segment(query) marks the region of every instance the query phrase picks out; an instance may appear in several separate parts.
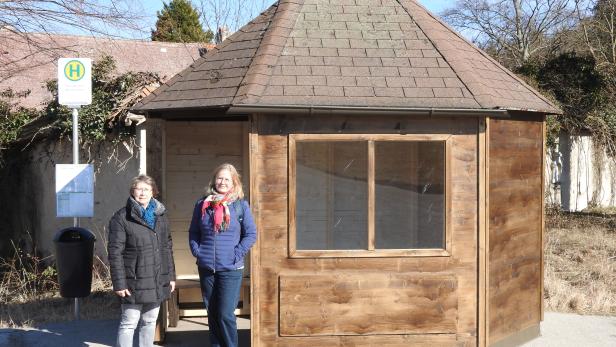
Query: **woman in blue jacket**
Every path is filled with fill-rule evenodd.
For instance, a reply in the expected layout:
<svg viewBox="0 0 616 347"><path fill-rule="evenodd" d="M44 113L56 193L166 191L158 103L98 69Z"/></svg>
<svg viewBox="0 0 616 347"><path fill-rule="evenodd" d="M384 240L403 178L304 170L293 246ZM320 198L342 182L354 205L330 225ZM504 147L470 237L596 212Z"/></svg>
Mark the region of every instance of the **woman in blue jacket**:
<svg viewBox="0 0 616 347"><path fill-rule="evenodd" d="M211 343L212 347L238 347L237 325L234 311L238 304L244 265L244 257L256 241L256 227L248 204L244 199L242 185L238 172L232 164L223 164L216 168L207 188L206 197L196 202L189 230L189 243L192 254L196 256L203 300L207 309Z"/></svg>

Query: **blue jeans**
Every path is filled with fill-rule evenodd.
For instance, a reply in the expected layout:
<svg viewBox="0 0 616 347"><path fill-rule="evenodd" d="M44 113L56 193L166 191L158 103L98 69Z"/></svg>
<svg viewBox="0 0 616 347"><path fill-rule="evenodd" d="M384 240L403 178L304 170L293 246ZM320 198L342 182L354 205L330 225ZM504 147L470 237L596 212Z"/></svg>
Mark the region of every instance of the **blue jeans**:
<svg viewBox="0 0 616 347"><path fill-rule="evenodd" d="M238 304L242 280L243 270L241 269L229 271L212 272L207 269L199 267L199 275L203 300L208 312L208 322L210 333L210 339L212 347L238 347L238 336L236 318L234 312Z"/></svg>
<svg viewBox="0 0 616 347"><path fill-rule="evenodd" d="M134 332L137 327L140 320L142 324L139 330L139 347L149 347L153 346L156 323L159 311L160 305L159 303L154 303L150 304L122 304L121 307L122 311L121 320L118 331L116 347L133 347L133 338Z"/></svg>

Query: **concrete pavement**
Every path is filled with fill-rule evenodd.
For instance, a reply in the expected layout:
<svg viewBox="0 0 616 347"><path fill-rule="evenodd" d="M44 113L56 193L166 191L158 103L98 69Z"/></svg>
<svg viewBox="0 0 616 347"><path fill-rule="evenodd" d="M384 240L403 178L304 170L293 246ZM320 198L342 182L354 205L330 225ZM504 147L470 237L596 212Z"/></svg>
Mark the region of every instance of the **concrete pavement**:
<svg viewBox="0 0 616 347"><path fill-rule="evenodd" d="M114 346L119 320L81 320L47 324L43 325L37 328L17 329L0 329L0 347L83 347L87 346L96 347L107 347ZM164 347L210 347L207 322L206 318L197 318L187 317L180 320L177 327L168 329ZM238 328L241 347L250 346L250 320L239 317L238 322Z"/></svg>
<svg viewBox="0 0 616 347"><path fill-rule="evenodd" d="M13 347L57 347L80 347L87 346L106 347L113 346L117 329L118 320L92 320L88 321L72 321L49 324L33 329L0 329L0 346ZM521 346L524 347L611 347L616 346L616 317L592 316L546 312L544 321L541 325L541 336ZM177 328L169 328L164 346L171 347L209 347L206 318L191 318L187 317L180 320ZM249 319L239 318L238 323L240 338L240 346L245 347L250 346Z"/></svg>
<svg viewBox="0 0 616 347"><path fill-rule="evenodd" d="M584 316L573 314L546 312L545 319L541 324L541 336L521 346L526 347L612 347L616 346L616 316L607 317L605 316Z"/></svg>

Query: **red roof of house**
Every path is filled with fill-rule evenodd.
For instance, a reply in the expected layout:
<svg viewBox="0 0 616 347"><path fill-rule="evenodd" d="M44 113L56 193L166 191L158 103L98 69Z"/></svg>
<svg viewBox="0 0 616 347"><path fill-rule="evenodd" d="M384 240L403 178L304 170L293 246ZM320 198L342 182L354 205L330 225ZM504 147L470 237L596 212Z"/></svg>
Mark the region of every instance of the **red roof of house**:
<svg viewBox="0 0 616 347"><path fill-rule="evenodd" d="M525 110L547 113L562 113L559 109L535 90L450 28L414 0L391 0L333 1L329 4L314 0L281 0L227 39L219 46L181 72L135 106L136 111L156 111L241 106L302 107L338 106L342 107L488 109Z"/></svg>
<svg viewBox="0 0 616 347"><path fill-rule="evenodd" d="M175 43L152 41L130 40L123 40L85 36L63 35L35 33L28 35L27 39L3 29L0 33L0 91L10 87L15 91L31 90L31 94L26 98L19 101L21 105L29 107L41 107L51 96L44 86L47 80L55 79L57 75L57 59L63 57L86 57L91 58L95 61L104 55L109 55L114 58L116 65L116 73L121 74L129 71L138 72L154 72L163 80L169 79L190 64L199 59L200 55L199 50L204 45L193 43ZM205 48L213 48L212 44Z"/></svg>

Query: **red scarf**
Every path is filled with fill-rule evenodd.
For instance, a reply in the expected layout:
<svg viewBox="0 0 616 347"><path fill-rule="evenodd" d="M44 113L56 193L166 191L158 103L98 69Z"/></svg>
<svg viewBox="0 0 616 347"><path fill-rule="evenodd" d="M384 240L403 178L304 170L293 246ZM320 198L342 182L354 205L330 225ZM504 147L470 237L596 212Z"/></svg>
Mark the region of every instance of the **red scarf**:
<svg viewBox="0 0 616 347"><path fill-rule="evenodd" d="M202 220L205 214L208 207L212 208L214 212L214 230L217 232L223 231L227 229L230 223L230 213L228 205L229 197L228 195L216 194L218 195L209 195L204 201L202 205L201 212Z"/></svg>

